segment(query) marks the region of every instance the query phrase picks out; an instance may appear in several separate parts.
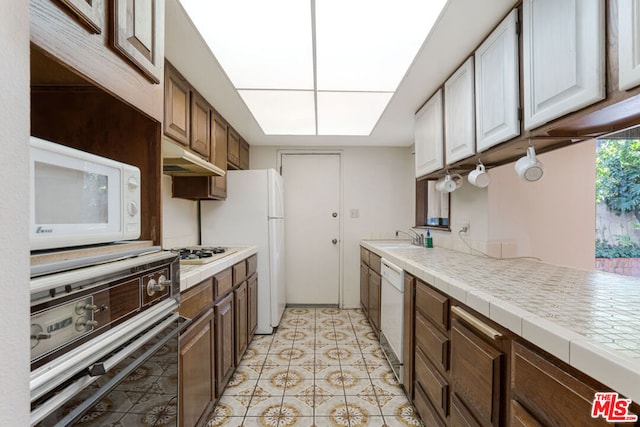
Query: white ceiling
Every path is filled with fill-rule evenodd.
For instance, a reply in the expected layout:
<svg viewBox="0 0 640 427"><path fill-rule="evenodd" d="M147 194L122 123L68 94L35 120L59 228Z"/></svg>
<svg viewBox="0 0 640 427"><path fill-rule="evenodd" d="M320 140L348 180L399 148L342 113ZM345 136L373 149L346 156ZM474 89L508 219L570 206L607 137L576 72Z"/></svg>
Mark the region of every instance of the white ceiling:
<svg viewBox="0 0 640 427"><path fill-rule="evenodd" d="M508 12L517 4L519 0L450 0L434 28L426 40L370 136L269 136L264 134L215 58L190 21L178 0L166 0L165 56L184 76L251 145L302 146L410 146L413 142L414 113L444 81L471 53ZM211 25L215 25L216 19L225 19L221 16L212 18Z"/></svg>

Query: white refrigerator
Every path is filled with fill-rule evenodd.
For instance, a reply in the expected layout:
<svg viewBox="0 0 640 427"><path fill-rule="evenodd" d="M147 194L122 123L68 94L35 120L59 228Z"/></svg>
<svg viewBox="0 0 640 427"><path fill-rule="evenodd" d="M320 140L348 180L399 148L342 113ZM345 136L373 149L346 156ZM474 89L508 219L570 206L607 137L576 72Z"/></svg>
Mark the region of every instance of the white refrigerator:
<svg viewBox="0 0 640 427"><path fill-rule="evenodd" d="M241 245L254 245L258 247L258 322L256 334L270 334L279 323L286 305L286 293L284 265L284 225L283 184L282 177L273 169L265 170L232 170L227 172L227 199L223 201L201 201L201 244L205 246L214 245L226 246Z"/></svg>

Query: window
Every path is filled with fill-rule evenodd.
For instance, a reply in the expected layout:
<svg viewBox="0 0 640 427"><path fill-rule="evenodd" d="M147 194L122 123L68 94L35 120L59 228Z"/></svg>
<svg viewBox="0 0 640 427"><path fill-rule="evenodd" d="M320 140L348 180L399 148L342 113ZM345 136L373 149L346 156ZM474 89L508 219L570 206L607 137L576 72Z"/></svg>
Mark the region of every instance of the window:
<svg viewBox="0 0 640 427"><path fill-rule="evenodd" d="M626 275L640 277L640 136L640 132L631 130L618 133L597 141L596 172L596 269Z"/></svg>
<svg viewBox="0 0 640 427"><path fill-rule="evenodd" d="M450 193L446 193L440 192L435 189L436 180L422 180L416 182L416 227L420 227L442 229L450 231Z"/></svg>

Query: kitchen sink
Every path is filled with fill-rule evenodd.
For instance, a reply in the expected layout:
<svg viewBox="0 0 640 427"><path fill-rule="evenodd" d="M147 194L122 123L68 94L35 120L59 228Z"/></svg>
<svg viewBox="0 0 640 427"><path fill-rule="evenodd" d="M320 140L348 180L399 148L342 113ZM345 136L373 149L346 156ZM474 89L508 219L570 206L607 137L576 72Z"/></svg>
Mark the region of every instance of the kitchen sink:
<svg viewBox="0 0 640 427"><path fill-rule="evenodd" d="M397 242L370 242L374 245L383 249L400 249L417 248L420 246L414 245L406 241L399 241Z"/></svg>

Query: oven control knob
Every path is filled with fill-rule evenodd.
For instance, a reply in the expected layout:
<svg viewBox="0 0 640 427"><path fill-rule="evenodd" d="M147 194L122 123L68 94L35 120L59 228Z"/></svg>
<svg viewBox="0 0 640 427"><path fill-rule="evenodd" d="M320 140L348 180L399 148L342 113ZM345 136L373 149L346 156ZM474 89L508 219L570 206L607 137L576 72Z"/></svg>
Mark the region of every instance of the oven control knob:
<svg viewBox="0 0 640 427"><path fill-rule="evenodd" d="M88 320L87 318L83 317L79 317L77 321L76 322L76 330L80 332L81 332L89 328L93 329L94 327L98 325L98 322L94 320Z"/></svg>
<svg viewBox="0 0 640 427"><path fill-rule="evenodd" d="M163 292L167 286L171 286L171 281L166 279L164 275L162 275L158 278L158 282L154 279L150 279L147 285L147 295L152 296L157 292Z"/></svg>
<svg viewBox="0 0 640 427"><path fill-rule="evenodd" d="M84 314L86 312L93 312L97 310L99 308L95 305L84 302L79 302L76 306L76 313L80 315Z"/></svg>
<svg viewBox="0 0 640 427"><path fill-rule="evenodd" d="M162 288L163 291L165 287L170 287L172 282L163 275L160 275L159 280L158 278L158 283L163 286L163 290Z"/></svg>
<svg viewBox="0 0 640 427"><path fill-rule="evenodd" d="M51 338L51 334L44 333L43 330L42 326L38 324L32 324L31 327L31 332L30 336L31 344L31 348L33 348L42 340Z"/></svg>

